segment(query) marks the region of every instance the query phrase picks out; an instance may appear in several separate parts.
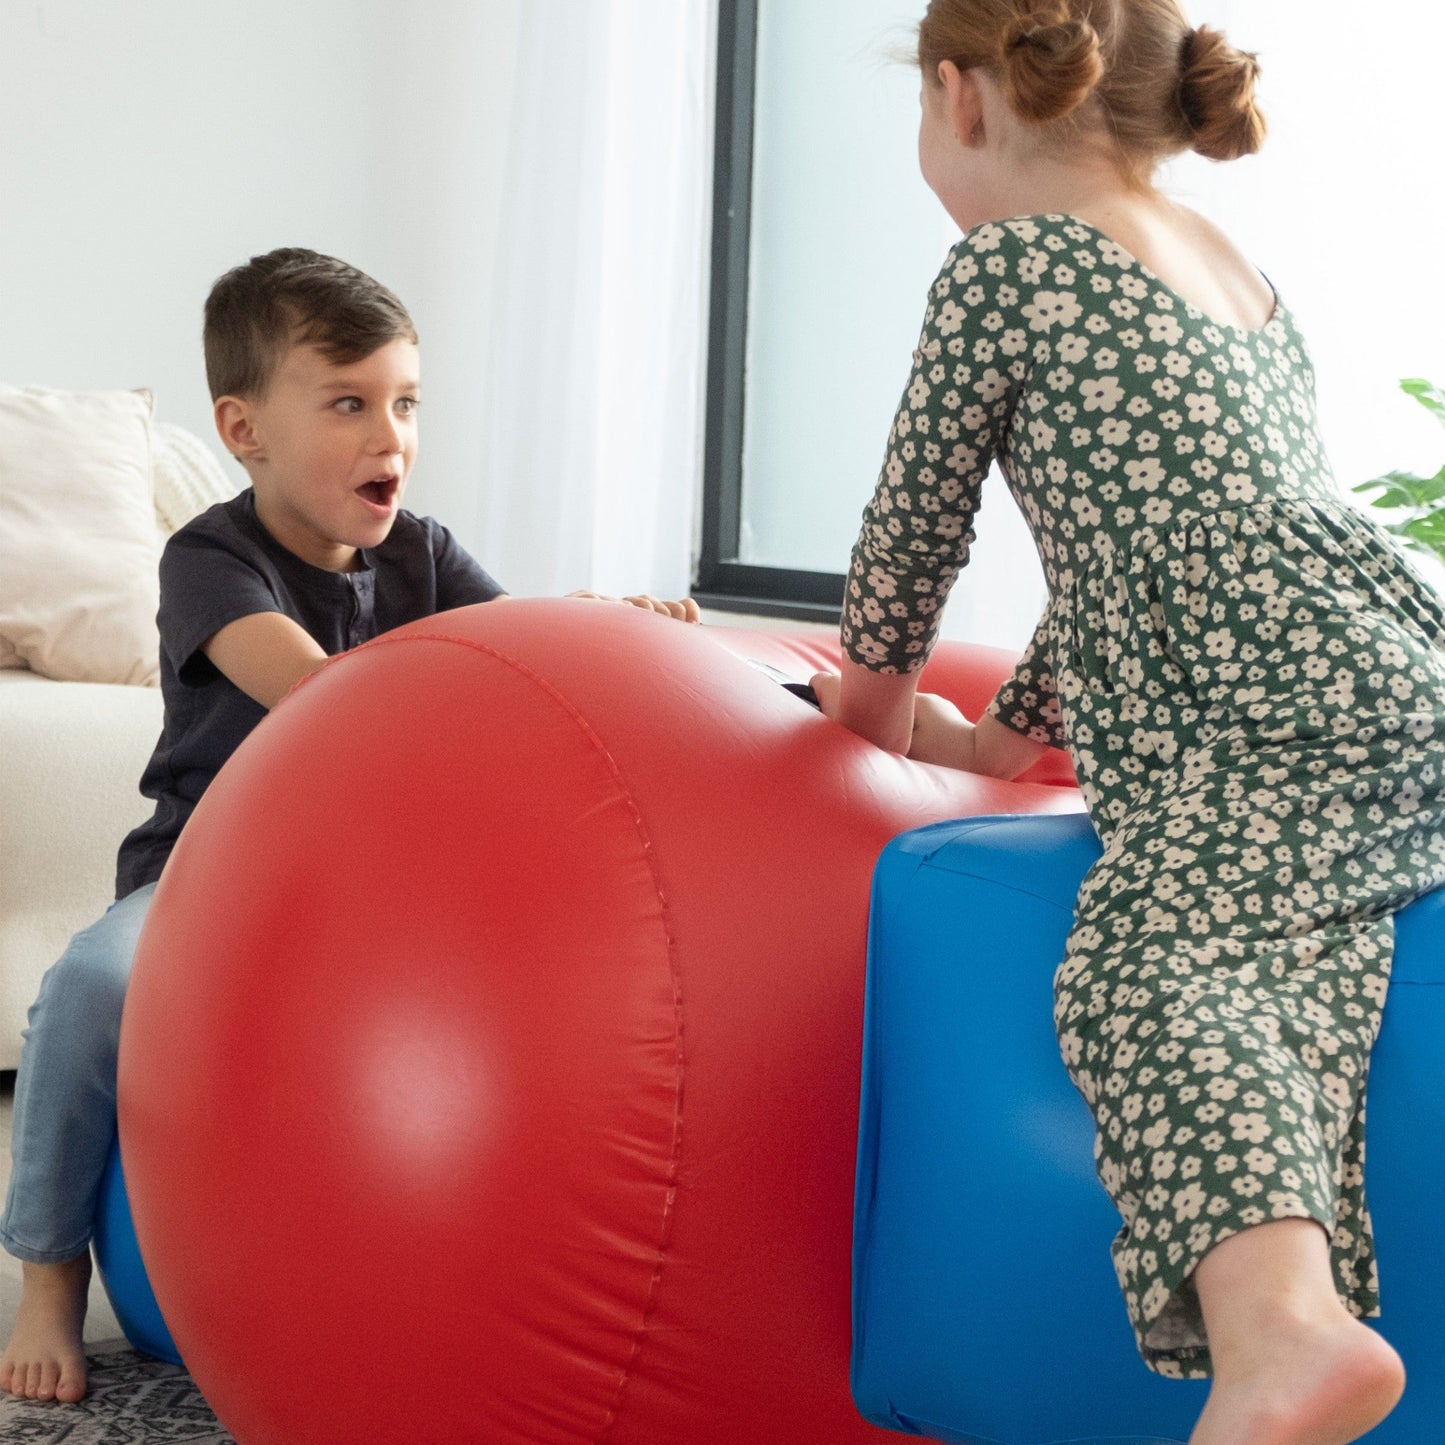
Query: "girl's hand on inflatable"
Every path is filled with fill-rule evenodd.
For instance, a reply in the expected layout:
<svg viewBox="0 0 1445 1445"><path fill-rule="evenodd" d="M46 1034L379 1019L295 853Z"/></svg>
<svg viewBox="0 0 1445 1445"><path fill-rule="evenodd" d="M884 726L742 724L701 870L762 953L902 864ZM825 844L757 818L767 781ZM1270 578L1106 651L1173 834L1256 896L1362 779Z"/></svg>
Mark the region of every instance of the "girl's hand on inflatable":
<svg viewBox="0 0 1445 1445"><path fill-rule="evenodd" d="M840 673L819 672L810 681L823 713L875 745L900 754L906 754L912 736L914 692L918 675L884 675L873 672L845 657L842 661Z"/></svg>
<svg viewBox="0 0 1445 1445"><path fill-rule="evenodd" d="M817 698L820 710L830 719L837 720L840 700L840 675L832 672L817 672L809 680Z"/></svg>
<svg viewBox="0 0 1445 1445"><path fill-rule="evenodd" d="M566 594L572 598L623 603L689 623L699 623L700 613L697 603L690 597L675 601L663 600L644 594L618 598L585 590L581 590Z"/></svg>
<svg viewBox="0 0 1445 1445"><path fill-rule="evenodd" d="M914 700L914 727L908 755L911 759L955 768L971 768L973 760L974 728L952 702L939 695L918 692Z"/></svg>

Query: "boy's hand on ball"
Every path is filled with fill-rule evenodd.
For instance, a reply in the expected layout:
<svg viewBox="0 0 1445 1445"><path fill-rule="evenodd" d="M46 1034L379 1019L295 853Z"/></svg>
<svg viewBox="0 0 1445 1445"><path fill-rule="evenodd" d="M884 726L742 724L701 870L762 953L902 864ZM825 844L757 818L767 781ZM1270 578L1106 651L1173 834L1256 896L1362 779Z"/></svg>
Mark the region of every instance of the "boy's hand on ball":
<svg viewBox="0 0 1445 1445"><path fill-rule="evenodd" d="M675 601L658 599L646 594L641 594L620 598L585 590L578 590L566 595L573 598L611 602L617 602L655 612L674 619L689 623L700 622L700 613L696 601L690 597Z"/></svg>

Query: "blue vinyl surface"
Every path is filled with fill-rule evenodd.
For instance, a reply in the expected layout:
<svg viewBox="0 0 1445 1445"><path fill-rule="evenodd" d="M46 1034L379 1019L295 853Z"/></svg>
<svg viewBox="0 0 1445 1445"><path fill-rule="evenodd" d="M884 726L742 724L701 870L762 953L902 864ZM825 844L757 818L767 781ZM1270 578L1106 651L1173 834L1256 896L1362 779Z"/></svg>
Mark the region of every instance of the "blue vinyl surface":
<svg viewBox="0 0 1445 1445"><path fill-rule="evenodd" d="M862 1413L877 1424L962 1445L1146 1445L1185 1441L1208 1391L1206 1382L1165 1380L1149 1371L1137 1355L1108 1252L1119 1219L1093 1173L1091 1116L1063 1070L1052 1025L1052 978L1064 948L1078 886L1100 850L1087 816L973 819L916 829L888 845L875 872L866 1008L854 1251L853 1393ZM1372 1067L1368 1109L1367 1184L1380 1257L1385 1334L1403 1355L1410 1381L1403 1403L1368 1439L1375 1445L1424 1445L1445 1439L1445 1260L1439 1237L1440 1202L1445 1193L1445 893L1437 892L1398 915L1396 968Z"/></svg>
<svg viewBox="0 0 1445 1445"><path fill-rule="evenodd" d="M120 1326L131 1344L148 1355L176 1364L182 1363L157 1304L143 1264L130 1211L118 1143L113 1147L101 1185L94 1236L94 1251L105 1288Z"/></svg>

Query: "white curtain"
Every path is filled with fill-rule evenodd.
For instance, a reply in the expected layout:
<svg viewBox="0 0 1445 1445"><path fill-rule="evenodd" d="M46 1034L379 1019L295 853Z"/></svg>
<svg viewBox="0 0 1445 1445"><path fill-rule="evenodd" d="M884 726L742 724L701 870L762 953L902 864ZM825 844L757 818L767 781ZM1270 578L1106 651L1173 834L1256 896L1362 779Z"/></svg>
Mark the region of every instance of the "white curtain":
<svg viewBox="0 0 1445 1445"><path fill-rule="evenodd" d="M578 588L682 596L689 589L702 449L714 15L710 0L529 0L520 8L516 76L484 411L485 494L480 517L485 554L518 595L554 594Z"/></svg>
<svg viewBox="0 0 1445 1445"><path fill-rule="evenodd" d="M517 594L547 594L579 588L681 595L690 585L701 473L715 0L517 0L516 67L482 412L478 419L485 470L476 549ZM1445 293L1434 283L1433 238L1440 233L1442 193L1430 164L1433 58L1445 42L1445 20L1432 4L1404 4L1397 24L1357 36L1347 69L1359 84L1390 72L1364 109L1341 102L1337 33L1308 23L1314 10L1302 0L1262 6L1237 0L1197 0L1192 18L1224 26L1237 44L1261 51L1271 136L1259 158L1220 168L1191 157L1167 170L1165 187L1218 220L1277 283L1306 329L1318 368L1325 437L1345 485L1392 466L1435 466L1438 430L1394 389L1397 377L1420 372L1445 381ZM1030 632L1042 591L1029 541L994 477L975 563L948 608L947 632L1019 646ZM879 25L922 5L877 0Z"/></svg>

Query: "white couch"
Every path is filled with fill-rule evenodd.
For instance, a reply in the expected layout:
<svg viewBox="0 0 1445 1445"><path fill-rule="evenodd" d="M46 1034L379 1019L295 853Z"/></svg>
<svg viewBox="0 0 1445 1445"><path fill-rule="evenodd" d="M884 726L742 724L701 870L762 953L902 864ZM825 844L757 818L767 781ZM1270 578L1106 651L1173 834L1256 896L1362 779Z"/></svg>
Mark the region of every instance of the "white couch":
<svg viewBox="0 0 1445 1445"><path fill-rule="evenodd" d="M50 680L23 669L0 671L0 1070L17 1067L23 1026L44 970L58 957L73 933L97 919L114 897L116 851L121 838L148 815L151 805L138 793L138 780L160 733L162 713L160 691L153 687Z"/></svg>
<svg viewBox="0 0 1445 1445"><path fill-rule="evenodd" d="M148 815L153 805L139 794L138 781L162 729L162 700L157 686L56 680L13 665L0 668L0 1071L18 1066L26 1015L44 973L76 931L96 920L114 897L116 849L126 833ZM179 428L151 424L152 464L158 529L163 536L212 503L235 494L243 479L228 475L210 448Z"/></svg>

